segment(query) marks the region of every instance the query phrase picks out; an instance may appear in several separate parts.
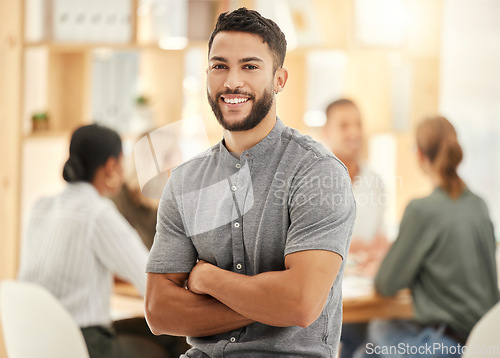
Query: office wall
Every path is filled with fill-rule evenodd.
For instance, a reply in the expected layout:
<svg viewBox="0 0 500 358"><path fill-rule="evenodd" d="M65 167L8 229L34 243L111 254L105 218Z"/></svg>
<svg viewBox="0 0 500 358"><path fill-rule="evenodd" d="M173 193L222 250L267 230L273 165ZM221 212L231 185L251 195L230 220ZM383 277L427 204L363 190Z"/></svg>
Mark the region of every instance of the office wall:
<svg viewBox="0 0 500 358"><path fill-rule="evenodd" d="M496 0L446 0L443 24L439 109L456 126L464 151L464 161L459 171L469 186L487 201L491 215L496 225L497 239L500 237L500 147L500 23L497 18L500 13L500 2Z"/></svg>

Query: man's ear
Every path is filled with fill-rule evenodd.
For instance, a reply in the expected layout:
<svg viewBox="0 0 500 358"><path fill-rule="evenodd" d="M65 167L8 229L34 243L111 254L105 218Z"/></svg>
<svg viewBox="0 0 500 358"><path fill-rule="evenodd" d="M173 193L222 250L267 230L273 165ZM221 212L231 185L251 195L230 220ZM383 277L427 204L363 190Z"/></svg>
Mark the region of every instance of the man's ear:
<svg viewBox="0 0 500 358"><path fill-rule="evenodd" d="M275 93L281 92L284 88L286 84L288 77L288 72L286 68L280 68L276 70L274 78L274 89Z"/></svg>
<svg viewBox="0 0 500 358"><path fill-rule="evenodd" d="M112 156L110 156L106 161L104 165L105 172L109 174L110 173L114 172L115 168L116 167L118 163L118 159L116 157Z"/></svg>

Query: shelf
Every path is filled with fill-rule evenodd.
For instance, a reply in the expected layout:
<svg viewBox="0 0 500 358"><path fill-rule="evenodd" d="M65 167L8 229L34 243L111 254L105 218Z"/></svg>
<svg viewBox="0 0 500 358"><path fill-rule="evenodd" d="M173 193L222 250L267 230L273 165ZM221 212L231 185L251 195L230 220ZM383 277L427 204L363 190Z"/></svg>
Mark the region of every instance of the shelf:
<svg viewBox="0 0 500 358"><path fill-rule="evenodd" d="M39 139L52 138L67 137L69 138L71 134L71 130L52 130L48 129L50 130L42 130L25 134L24 137L26 139Z"/></svg>
<svg viewBox="0 0 500 358"><path fill-rule="evenodd" d="M29 48L44 47L56 52L74 52L89 51L99 49L124 50L154 50L176 52L191 48L199 48L208 47L208 39L206 40L191 40L186 47L182 49L166 49L162 48L155 43L118 43L97 43L57 42L48 41L34 42L25 42L23 46L27 49ZM302 46L287 50L287 54L293 53L304 54L311 51L332 50L347 50L347 48L333 47L326 45L317 45L313 46Z"/></svg>
<svg viewBox="0 0 500 358"><path fill-rule="evenodd" d="M140 47L133 43L59 43L48 41L42 41L40 42L28 42L24 43L24 48L41 47L46 47L51 50L63 52L76 51L86 51L101 48L124 49L137 49Z"/></svg>
<svg viewBox="0 0 500 358"><path fill-rule="evenodd" d="M60 43L48 41L44 41L40 42L28 42L24 43L25 49L41 47L45 47L54 52L84 52L99 49L124 50L153 50L175 52L179 52L191 47L203 47L208 45L208 41L192 41L183 49L164 49L155 44L120 43Z"/></svg>

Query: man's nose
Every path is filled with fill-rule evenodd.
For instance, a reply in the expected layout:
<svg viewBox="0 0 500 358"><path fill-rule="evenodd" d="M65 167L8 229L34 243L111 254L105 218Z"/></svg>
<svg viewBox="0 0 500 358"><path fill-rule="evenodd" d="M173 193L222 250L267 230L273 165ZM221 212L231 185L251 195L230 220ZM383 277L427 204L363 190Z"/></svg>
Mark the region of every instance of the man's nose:
<svg viewBox="0 0 500 358"><path fill-rule="evenodd" d="M240 88L244 86L244 82L239 71L235 70L229 70L228 73L226 80L224 84L224 87L228 89L233 90Z"/></svg>

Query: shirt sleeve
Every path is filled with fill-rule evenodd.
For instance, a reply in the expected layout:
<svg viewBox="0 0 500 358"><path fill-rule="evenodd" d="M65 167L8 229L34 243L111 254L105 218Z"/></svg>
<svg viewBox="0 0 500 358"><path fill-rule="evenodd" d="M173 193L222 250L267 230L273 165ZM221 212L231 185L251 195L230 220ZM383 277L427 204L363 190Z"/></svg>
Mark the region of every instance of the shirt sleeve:
<svg viewBox="0 0 500 358"><path fill-rule="evenodd" d="M354 198L350 179L347 171L343 165L334 158L326 158L317 161L300 172L293 180L290 193L289 202L290 225L288 230L285 251L285 255L300 251L311 250L323 250L336 252L345 259L349 247L356 211Z"/></svg>
<svg viewBox="0 0 500 358"><path fill-rule="evenodd" d="M102 264L115 274L132 283L143 296L145 292L146 280L145 270L148 252L139 235L129 223L118 211L116 207L111 201L107 200L102 209L96 214L97 218L95 223L94 234L91 244L94 252Z"/></svg>
<svg viewBox="0 0 500 358"><path fill-rule="evenodd" d="M399 233L397 238L381 264L375 279L375 286L377 291L382 295L389 296L396 294L398 290L409 287L415 279L428 252L430 244L430 240L426 240L425 233L425 225L414 202L410 202L406 209L400 225Z"/></svg>
<svg viewBox="0 0 500 358"><path fill-rule="evenodd" d="M147 272L154 273L189 273L196 263L198 258L198 254L190 238L186 234L184 225L172 187L173 176L168 181L161 199L158 211L156 232L153 245L151 249L147 265Z"/></svg>

